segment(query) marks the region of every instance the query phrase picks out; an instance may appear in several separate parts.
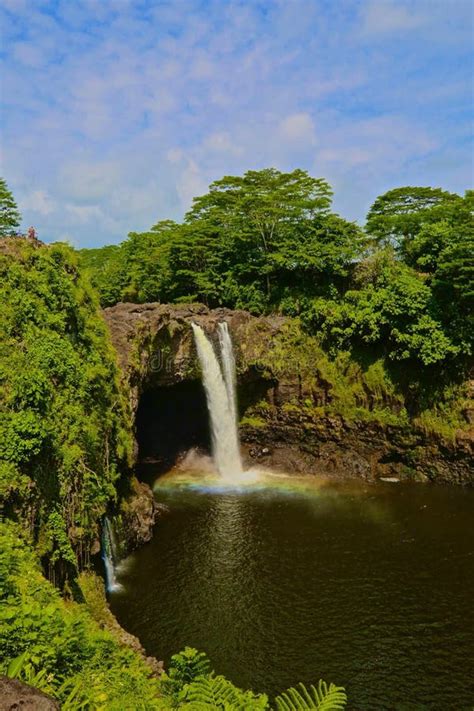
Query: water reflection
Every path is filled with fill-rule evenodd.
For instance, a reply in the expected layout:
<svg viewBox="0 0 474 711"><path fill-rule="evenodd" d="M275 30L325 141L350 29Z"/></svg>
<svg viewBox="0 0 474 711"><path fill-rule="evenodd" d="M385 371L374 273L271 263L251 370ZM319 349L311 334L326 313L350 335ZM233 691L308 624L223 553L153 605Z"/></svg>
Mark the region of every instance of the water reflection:
<svg viewBox="0 0 474 711"><path fill-rule="evenodd" d="M226 674L239 685L273 693L300 680L309 683L322 677L347 686L355 708L373 709L420 708L465 708L474 697L474 680L470 662L474 653L474 617L471 592L474 585L472 522L474 491L418 485L347 483L341 484L260 473L244 487L223 487L212 472L180 471L160 479L155 486L157 498L168 505L170 512L159 522L154 540L131 557L132 564L121 577L126 592L112 596L112 606L120 621L141 639L148 651L168 662L170 655L188 644L208 652L218 672Z"/></svg>

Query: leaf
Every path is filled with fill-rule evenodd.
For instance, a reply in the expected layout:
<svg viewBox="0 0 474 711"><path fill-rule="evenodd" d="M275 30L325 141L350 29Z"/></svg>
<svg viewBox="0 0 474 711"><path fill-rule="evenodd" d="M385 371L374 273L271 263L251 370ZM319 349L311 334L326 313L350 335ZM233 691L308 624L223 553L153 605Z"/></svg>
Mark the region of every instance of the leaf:
<svg viewBox="0 0 474 711"><path fill-rule="evenodd" d="M292 687L275 699L276 711L339 711L345 708L347 697L343 687L339 687L331 683L329 686L326 682L320 680L317 688L312 684L309 691L304 684L300 683L297 688Z"/></svg>
<svg viewBox="0 0 474 711"><path fill-rule="evenodd" d="M22 671L26 663L28 656L28 652L25 651L20 655L13 659L9 664L7 670L7 676L11 678L18 678Z"/></svg>
<svg viewBox="0 0 474 711"><path fill-rule="evenodd" d="M254 711L267 709L267 697L263 695L255 695L251 692L245 692L241 690L224 677L211 675L207 677L200 677L182 691L186 707L193 711L217 710L230 711Z"/></svg>

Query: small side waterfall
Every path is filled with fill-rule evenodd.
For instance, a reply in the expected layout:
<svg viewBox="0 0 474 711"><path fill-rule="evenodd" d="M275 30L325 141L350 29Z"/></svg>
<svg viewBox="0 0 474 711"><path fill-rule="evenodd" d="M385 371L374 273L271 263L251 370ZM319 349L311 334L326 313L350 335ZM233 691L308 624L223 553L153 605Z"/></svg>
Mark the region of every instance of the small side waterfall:
<svg viewBox="0 0 474 711"><path fill-rule="evenodd" d="M192 324L199 359L201 365L211 425L212 441L212 449L214 462L222 478L231 481L241 478L243 472L239 445L235 388L235 363L231 339L226 323L220 323L219 328L219 340L222 362L221 366L212 344L200 326Z"/></svg>
<svg viewBox="0 0 474 711"><path fill-rule="evenodd" d="M117 546L114 529L111 523L107 517L104 518L102 533L102 556L104 564L106 579L106 588L108 592L120 589L120 585L117 580L116 573L116 567L118 560L118 555Z"/></svg>

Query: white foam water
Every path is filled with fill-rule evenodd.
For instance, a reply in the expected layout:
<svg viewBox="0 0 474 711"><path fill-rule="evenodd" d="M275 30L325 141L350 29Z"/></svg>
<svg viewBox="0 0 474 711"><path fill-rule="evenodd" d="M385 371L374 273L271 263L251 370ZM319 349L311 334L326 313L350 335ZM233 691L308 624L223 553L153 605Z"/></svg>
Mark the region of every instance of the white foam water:
<svg viewBox="0 0 474 711"><path fill-rule="evenodd" d="M219 325L219 341L222 366L211 342L199 325L192 324L196 346L200 363L210 419L211 429L213 459L220 476L227 481L241 481L243 474L238 433L237 420L235 361L231 339L226 322Z"/></svg>

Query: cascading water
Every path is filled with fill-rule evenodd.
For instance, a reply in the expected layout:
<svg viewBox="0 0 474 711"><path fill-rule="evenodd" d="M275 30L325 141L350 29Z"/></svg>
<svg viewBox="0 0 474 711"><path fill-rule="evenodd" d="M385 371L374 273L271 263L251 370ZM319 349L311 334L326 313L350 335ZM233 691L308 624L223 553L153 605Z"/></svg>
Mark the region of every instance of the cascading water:
<svg viewBox="0 0 474 711"><path fill-rule="evenodd" d="M102 556L104 564L106 580L106 588L108 592L119 590L121 587L117 580L116 573L116 566L118 558L117 552L117 548L113 526L107 517L105 516L102 531Z"/></svg>
<svg viewBox="0 0 474 711"><path fill-rule="evenodd" d="M236 390L236 371L233 347L227 323L223 322L218 324L219 341L221 352L223 373L230 406L234 421L237 426L237 413Z"/></svg>
<svg viewBox="0 0 474 711"><path fill-rule="evenodd" d="M231 339L226 323L221 323L219 327L219 338L222 362L221 367L213 346L200 326L192 324L199 359L201 366L211 425L213 459L221 477L229 481L239 480L243 474L238 437L235 386L235 363Z"/></svg>

